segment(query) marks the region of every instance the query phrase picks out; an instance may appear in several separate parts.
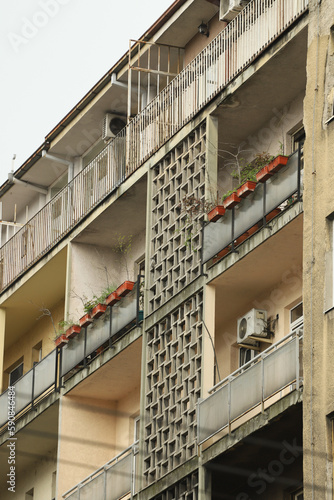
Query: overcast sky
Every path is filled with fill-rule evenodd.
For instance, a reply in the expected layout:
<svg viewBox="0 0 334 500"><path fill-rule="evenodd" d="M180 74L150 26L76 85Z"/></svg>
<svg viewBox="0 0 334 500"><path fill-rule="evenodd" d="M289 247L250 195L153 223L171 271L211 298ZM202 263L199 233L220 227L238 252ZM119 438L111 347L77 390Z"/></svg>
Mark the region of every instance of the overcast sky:
<svg viewBox="0 0 334 500"><path fill-rule="evenodd" d="M129 39L138 39L173 2L173 0L93 0L2 0L0 9L1 59L0 97L1 101L0 138L0 185L5 182L12 165L12 156L16 153L15 170L42 144L47 134L128 49Z"/></svg>

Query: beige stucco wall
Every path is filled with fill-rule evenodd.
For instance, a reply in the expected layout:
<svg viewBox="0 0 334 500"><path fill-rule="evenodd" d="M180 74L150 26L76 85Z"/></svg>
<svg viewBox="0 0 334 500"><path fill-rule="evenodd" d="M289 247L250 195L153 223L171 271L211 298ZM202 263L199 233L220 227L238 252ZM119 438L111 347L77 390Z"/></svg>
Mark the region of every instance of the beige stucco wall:
<svg viewBox="0 0 334 500"><path fill-rule="evenodd" d="M186 44L185 49L185 66L198 55L197 54L203 50L211 41L214 38L223 30L227 23L219 20L218 12L208 23L209 29L209 37L202 35L198 33Z"/></svg>
<svg viewBox="0 0 334 500"><path fill-rule="evenodd" d="M239 367L239 348L237 342L237 320L253 308L262 309L267 310L267 316L274 319L278 313L279 318L275 325L272 341L274 343L278 341L290 332L290 308L299 303L302 299L302 273L301 269L296 269L292 271L283 272L283 279L268 291L250 298L248 305L240 310L235 317L225 323L219 314L219 306L216 305L217 314L216 319L215 344L220 374L222 379L234 371ZM270 344L260 342L260 352L266 349Z"/></svg>
<svg viewBox="0 0 334 500"><path fill-rule="evenodd" d="M333 189L334 175L333 165L334 151L334 122L324 123L330 117L329 100L333 106L334 69L333 65L334 43L334 34L330 29L334 21L334 3L329 0L318 2L311 0L310 5L309 45L308 50L307 73L308 78L304 106L305 110L304 121L306 133L304 179L304 318L305 325L304 360L305 385L304 390L304 476L305 482L304 499L309 500L313 498L333 498L325 495L325 489L332 486L332 444L327 428L326 418L334 409L333 361L334 357L333 330L333 313L324 314L324 308L327 291L325 287L326 275L333 284L333 274L325 264L325 253L333 247L330 236L332 223L325 218L334 211Z"/></svg>
<svg viewBox="0 0 334 500"><path fill-rule="evenodd" d="M33 365L33 347L42 341L42 357L45 357L49 352L55 348L54 341L55 333L50 316L42 316L42 312L36 307L36 322L33 327L22 335L18 341L5 351L4 356L4 365L3 370L5 372L9 370L16 361L23 357L23 372L25 373L31 369ZM53 320L57 328L58 322L63 319L64 311L64 301L61 301L50 310L52 315ZM8 375L4 373L3 390L6 389L8 382Z"/></svg>
<svg viewBox="0 0 334 500"><path fill-rule="evenodd" d="M20 470L16 478L16 488L15 493L8 491L1 491L1 500L13 500L13 498L20 500L25 500L26 498L25 494L33 488L33 500L41 500L52 499L53 474L56 470L56 450L53 450L46 456L28 469L24 470Z"/></svg>
<svg viewBox="0 0 334 500"><path fill-rule="evenodd" d="M61 400L60 411L58 452L57 497L61 500L61 495L74 486L90 474L110 460L117 452L115 445L115 437L116 403L111 401L65 396Z"/></svg>

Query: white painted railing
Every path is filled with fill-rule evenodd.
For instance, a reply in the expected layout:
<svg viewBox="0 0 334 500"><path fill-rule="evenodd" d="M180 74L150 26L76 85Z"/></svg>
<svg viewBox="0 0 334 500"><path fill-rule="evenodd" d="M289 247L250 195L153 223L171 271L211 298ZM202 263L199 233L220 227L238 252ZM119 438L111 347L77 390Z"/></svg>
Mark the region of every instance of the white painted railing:
<svg viewBox="0 0 334 500"><path fill-rule="evenodd" d="M253 60L263 50L307 9L308 0L252 0L223 31L146 106L101 153L20 230L0 248L0 291L5 289L55 245L99 203L114 190L219 92Z"/></svg>
<svg viewBox="0 0 334 500"><path fill-rule="evenodd" d="M258 406L260 411L264 408L264 404L285 388L290 386L298 389L302 383L302 367L301 358L303 335L303 329L298 329L270 347L227 377L214 387L210 396L198 403L197 421L198 425L198 444L201 444L220 431L229 426L240 417L245 415Z"/></svg>

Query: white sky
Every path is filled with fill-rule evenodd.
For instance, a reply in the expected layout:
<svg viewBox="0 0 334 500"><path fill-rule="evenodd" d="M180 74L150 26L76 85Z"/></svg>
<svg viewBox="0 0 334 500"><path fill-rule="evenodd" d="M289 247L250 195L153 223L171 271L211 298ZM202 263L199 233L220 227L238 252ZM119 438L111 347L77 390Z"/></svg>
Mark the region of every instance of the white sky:
<svg viewBox="0 0 334 500"><path fill-rule="evenodd" d="M0 81L0 185L5 182L12 165L12 156L16 153L15 170L42 144L47 134L128 49L129 39L138 39L174 1L171 0L8 0L1 2L0 13L0 58L2 71Z"/></svg>

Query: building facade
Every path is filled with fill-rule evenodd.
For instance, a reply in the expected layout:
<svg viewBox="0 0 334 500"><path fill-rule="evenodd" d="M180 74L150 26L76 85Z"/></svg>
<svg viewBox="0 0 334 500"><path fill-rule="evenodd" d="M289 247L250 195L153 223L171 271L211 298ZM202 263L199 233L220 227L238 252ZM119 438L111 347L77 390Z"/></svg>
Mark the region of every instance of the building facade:
<svg viewBox="0 0 334 500"><path fill-rule="evenodd" d="M127 498L162 500L255 499L290 500L333 499L333 428L334 404L332 374L334 205L331 192L334 110L334 4L329 0L177 0L46 137L44 143L0 188L2 206L0 264L0 424L1 498L35 499L108 500Z"/></svg>

